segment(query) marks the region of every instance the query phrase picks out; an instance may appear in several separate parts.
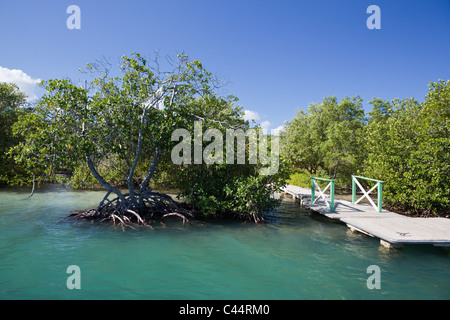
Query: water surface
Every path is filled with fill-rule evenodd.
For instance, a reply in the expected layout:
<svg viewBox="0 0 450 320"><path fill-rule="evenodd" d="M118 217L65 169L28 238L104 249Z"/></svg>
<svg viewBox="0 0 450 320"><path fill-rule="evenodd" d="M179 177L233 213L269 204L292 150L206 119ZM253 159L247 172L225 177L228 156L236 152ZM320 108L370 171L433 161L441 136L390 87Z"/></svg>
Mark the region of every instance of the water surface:
<svg viewBox="0 0 450 320"><path fill-rule="evenodd" d="M103 197L104 192L92 191L75 191L62 188L38 189L32 198L28 197L30 190L0 189L0 299L285 299L450 299L450 252L430 245L406 245L403 249L389 251L380 247L377 239L349 232L346 226L310 212L287 200L274 212L269 215L267 224L259 225L228 222L203 222L184 226L175 218L168 223L166 228L130 230L123 232L119 228L65 219L71 210L94 208ZM78 265L81 271L81 290L69 290L65 284L69 275L66 271L69 265ZM381 271L381 289L368 289L366 283L369 276L366 272L369 265L378 265Z"/></svg>

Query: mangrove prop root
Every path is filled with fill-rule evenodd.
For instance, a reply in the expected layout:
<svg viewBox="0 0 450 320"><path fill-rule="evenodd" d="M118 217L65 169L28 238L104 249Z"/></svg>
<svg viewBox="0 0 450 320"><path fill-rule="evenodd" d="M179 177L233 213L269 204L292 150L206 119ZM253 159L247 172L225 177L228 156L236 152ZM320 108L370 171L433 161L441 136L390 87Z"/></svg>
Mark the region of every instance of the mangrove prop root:
<svg viewBox="0 0 450 320"><path fill-rule="evenodd" d="M133 210L127 209L127 213L128 212L132 214L137 218L138 222L139 224L139 222L143 224L143 225L145 224L142 218L135 212Z"/></svg>
<svg viewBox="0 0 450 320"><path fill-rule="evenodd" d="M154 228L148 224L153 220L159 220L163 224L162 220L169 216L177 216L183 219L183 226L186 222L190 223L187 217L194 218L195 216L193 210L185 208L184 205L176 202L170 196L158 193L148 191L136 197L138 201L130 201L128 193L121 198L117 197L111 200L107 197L111 194L107 193L97 208L72 212L69 216L82 220L87 220L96 221L100 224L105 222L109 222L116 226L123 228L127 228L136 229L135 226L143 226L152 229Z"/></svg>
<svg viewBox="0 0 450 320"><path fill-rule="evenodd" d="M117 197L111 200L107 197L111 194L109 193L105 196L100 203L97 208L72 212L68 217L72 217L81 220L85 220L97 222L97 224L107 223L108 222L125 230L125 228L135 229L139 227L146 227L152 229L154 228L149 223L158 222L165 227L164 219L170 216L182 218L183 226L187 223L191 224L190 219L204 218L204 215L197 216L194 209L183 203L178 203L169 196L164 194L153 192L148 190L134 197L138 201L131 201L128 193L121 198ZM243 221L253 222L257 224L266 222L264 217L258 214L244 213L235 213L234 218Z"/></svg>
<svg viewBox="0 0 450 320"><path fill-rule="evenodd" d="M168 213L164 215L163 216L161 220L168 216L177 216L183 219L183 225L184 225L186 221L190 224L189 220L183 215L178 213L172 212L173 213Z"/></svg>

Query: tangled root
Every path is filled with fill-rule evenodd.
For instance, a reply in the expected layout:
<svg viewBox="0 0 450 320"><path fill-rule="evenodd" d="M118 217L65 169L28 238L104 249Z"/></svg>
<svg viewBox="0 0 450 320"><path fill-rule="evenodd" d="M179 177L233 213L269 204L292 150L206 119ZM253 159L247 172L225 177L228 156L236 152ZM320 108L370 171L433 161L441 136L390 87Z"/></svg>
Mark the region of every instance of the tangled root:
<svg viewBox="0 0 450 320"><path fill-rule="evenodd" d="M183 221L183 225L190 222L188 218L195 218L193 210L186 208L186 205L175 202L170 196L153 192L135 198L135 201L131 201L129 195L125 195L122 199L118 197L112 200L108 199L109 194L106 195L100 204L96 209L92 209L77 211L73 211L69 216L80 220L97 221L98 224L111 222L114 226L120 226L123 230L126 228L136 229L136 227L141 226L152 228L151 223L158 220L164 226L163 219L169 216L175 216L180 217Z"/></svg>

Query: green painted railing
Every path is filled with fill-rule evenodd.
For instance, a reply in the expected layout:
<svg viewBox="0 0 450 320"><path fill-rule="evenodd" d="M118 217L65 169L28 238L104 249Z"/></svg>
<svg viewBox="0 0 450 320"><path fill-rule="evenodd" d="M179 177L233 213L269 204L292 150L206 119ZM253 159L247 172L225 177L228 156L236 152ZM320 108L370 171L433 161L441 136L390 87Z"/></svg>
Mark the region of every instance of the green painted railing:
<svg viewBox="0 0 450 320"><path fill-rule="evenodd" d="M367 199L376 210L381 213L382 211L382 185L384 181L368 178L360 176L352 175L352 204L356 204L362 200L363 198L367 198ZM377 182L376 183L370 190L366 192L357 179L362 179L370 181ZM369 193L373 191L376 187L377 189L377 206L373 201L369 196ZM363 196L357 200L356 199L356 185L359 185L358 186L363 193Z"/></svg>
<svg viewBox="0 0 450 320"><path fill-rule="evenodd" d="M328 179L316 177L311 177L311 203L313 204L318 200L321 198L324 200L327 206L330 210L330 212L334 212L335 206L334 196L335 194L335 179ZM323 191L321 189L319 185L316 181L317 180L326 181L330 182L328 184ZM330 186L330 202L329 204L325 196L325 192ZM318 197L316 199L315 195L315 191L316 187L318 188L319 192L320 192Z"/></svg>

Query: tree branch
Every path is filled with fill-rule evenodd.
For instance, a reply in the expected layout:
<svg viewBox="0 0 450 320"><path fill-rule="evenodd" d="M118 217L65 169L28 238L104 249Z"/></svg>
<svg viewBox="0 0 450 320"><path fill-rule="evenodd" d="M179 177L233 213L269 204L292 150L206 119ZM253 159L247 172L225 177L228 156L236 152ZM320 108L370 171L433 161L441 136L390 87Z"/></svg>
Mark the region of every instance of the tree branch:
<svg viewBox="0 0 450 320"><path fill-rule="evenodd" d="M156 148L151 165L143 181L140 186L140 191L141 195L143 193L146 188L147 190L150 181L155 171L159 161L160 152L158 148Z"/></svg>
<svg viewBox="0 0 450 320"><path fill-rule="evenodd" d="M108 192L109 193L113 192L117 194L117 195L124 204L126 204L126 200L123 194L117 189L112 186L100 175L96 169L91 157L87 156L86 157L87 163L90 170L94 177Z"/></svg>

